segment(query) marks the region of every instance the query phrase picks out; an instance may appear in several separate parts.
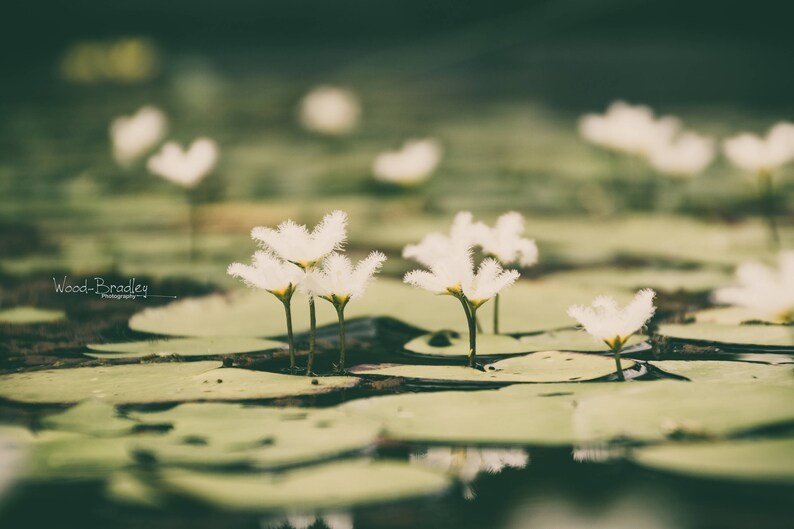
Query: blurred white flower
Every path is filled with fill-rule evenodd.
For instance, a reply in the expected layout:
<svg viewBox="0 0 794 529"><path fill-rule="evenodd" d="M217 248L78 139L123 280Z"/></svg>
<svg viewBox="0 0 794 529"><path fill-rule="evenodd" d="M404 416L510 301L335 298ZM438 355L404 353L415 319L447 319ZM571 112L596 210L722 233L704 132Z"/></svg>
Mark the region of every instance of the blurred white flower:
<svg viewBox="0 0 794 529"><path fill-rule="evenodd" d="M110 126L110 133L114 158L121 166L127 166L150 150L163 139L167 131L167 118L161 110L152 106L143 106L132 116L120 116L113 120Z"/></svg>
<svg viewBox="0 0 794 529"><path fill-rule="evenodd" d="M357 95L349 90L331 86L318 86L310 91L301 101L299 109L299 118L301 123L306 129L317 133L331 135L344 135L355 129L358 124L361 113L361 106Z"/></svg>
<svg viewBox="0 0 794 529"><path fill-rule="evenodd" d="M305 225L300 225L291 220L284 221L275 229L264 227L257 227L252 230L251 236L284 260L295 264L306 270L315 265L324 257L333 251L341 249L346 239L347 213L337 210L326 215L318 225L310 233Z"/></svg>
<svg viewBox="0 0 794 529"><path fill-rule="evenodd" d="M362 296L369 282L381 267L386 258L382 252L372 252L354 267L348 257L337 253L332 253L323 260L321 267L309 270L306 275L306 288L311 294L329 301L336 305L345 305L350 299L357 298Z"/></svg>
<svg viewBox="0 0 794 529"><path fill-rule="evenodd" d="M460 447L431 447L423 452L410 454L410 463L419 466L441 470L467 484L473 481L482 473L497 474L508 468L524 469L529 463L529 455L527 451L519 448L511 449Z"/></svg>
<svg viewBox="0 0 794 529"><path fill-rule="evenodd" d="M401 149L396 151L389 151L381 153L375 158L372 169L375 179L382 182L406 186L412 186L423 182L428 179L440 163L442 156L442 149L438 141L431 139L406 141Z"/></svg>
<svg viewBox="0 0 794 529"><path fill-rule="evenodd" d="M227 273L244 281L249 287L262 289L268 291L280 299L290 296L303 279L304 273L299 267L291 263L283 261L266 251L257 251L254 255L252 266L240 263L233 263L228 267Z"/></svg>
<svg viewBox="0 0 794 529"><path fill-rule="evenodd" d="M608 344L611 348L619 350L631 336L643 327L656 311L653 302L656 293L651 289L643 289L638 292L633 300L623 309L619 308L615 299L609 296L600 296L595 299L590 307L574 305L568 309L568 315L578 321L591 336Z"/></svg>
<svg viewBox="0 0 794 529"><path fill-rule="evenodd" d="M449 235L433 232L426 235L418 245L408 245L403 249L402 256L407 259L412 259L429 268L436 262L444 259L451 254L458 252L468 252L478 238L478 234L488 228L482 223L474 223L472 213L463 211L456 214Z"/></svg>
<svg viewBox="0 0 794 529"><path fill-rule="evenodd" d="M308 529L313 526L318 522L328 529L354 529L354 520L351 513L341 511L316 514L312 513L293 513L281 518L268 518L260 521L260 525L261 529L280 529L284 527L295 529Z"/></svg>
<svg viewBox="0 0 794 529"><path fill-rule="evenodd" d="M667 143L660 143L654 147L648 156L648 162L658 172L666 175L687 177L699 175L713 162L716 152L715 141L711 138L706 137L690 131L685 131Z"/></svg>
<svg viewBox="0 0 794 529"><path fill-rule="evenodd" d="M718 303L745 307L784 322L789 321L794 321L794 251L788 251L779 253L779 265L777 271L759 262L744 263L737 268L736 274L738 282L737 286L720 288L714 291L713 300Z"/></svg>
<svg viewBox="0 0 794 529"><path fill-rule="evenodd" d="M521 214L514 212L510 212L498 217L495 226L491 228L481 224L475 225L475 241L482 249L485 254L495 258L504 265L514 264L526 267L536 264L538 257L538 249L535 241L522 237L524 230L524 220Z"/></svg>
<svg viewBox="0 0 794 529"><path fill-rule="evenodd" d="M147 166L150 172L176 184L188 188L195 186L214 169L218 159L218 146L213 140L206 138L197 138L186 151L175 142L170 142L163 146L159 153L149 158Z"/></svg>
<svg viewBox="0 0 794 529"><path fill-rule="evenodd" d="M653 112L649 107L641 105L631 105L622 101L617 101L610 104L605 114L586 114L579 119L579 133L587 141L595 145L617 152L638 156L647 156L657 145L668 142L679 131L680 125L679 120L673 117L666 117L656 118Z"/></svg>
<svg viewBox="0 0 794 529"><path fill-rule="evenodd" d="M770 173L794 159L794 124L782 122L772 127L764 137L748 133L743 133L724 140L723 145L724 153L731 163L743 170L757 174Z"/></svg>

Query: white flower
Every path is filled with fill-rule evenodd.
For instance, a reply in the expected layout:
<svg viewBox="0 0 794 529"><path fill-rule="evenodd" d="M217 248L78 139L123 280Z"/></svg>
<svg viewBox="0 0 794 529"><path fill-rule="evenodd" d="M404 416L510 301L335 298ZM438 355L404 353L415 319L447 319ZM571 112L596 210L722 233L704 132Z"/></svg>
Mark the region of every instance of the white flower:
<svg viewBox="0 0 794 529"><path fill-rule="evenodd" d="M475 244L475 240L479 238L478 233L488 228L483 224L473 222L473 215L469 212L459 212L455 217L449 235L433 232L426 235L418 245L408 245L403 249L402 256L407 259L412 259L429 268L435 263L446 258L451 254L463 252L469 252L471 247Z"/></svg>
<svg viewBox="0 0 794 529"><path fill-rule="evenodd" d="M609 106L605 114L586 114L579 120L579 131L581 136L589 142L607 149L628 154L640 156L646 156L659 144L668 142L676 133L680 127L680 122L676 118L670 117L656 118L652 110L646 106L634 106L621 101L616 101Z"/></svg>
<svg viewBox="0 0 794 529"><path fill-rule="evenodd" d="M524 230L524 220L520 213L510 212L499 217L493 229L483 225L477 225L475 229L476 242L482 249L485 254L495 257L502 264L516 264L526 267L535 264L538 258L538 250L535 241L522 237Z"/></svg>
<svg viewBox="0 0 794 529"><path fill-rule="evenodd" d="M306 288L313 295L328 300L335 304L344 304L351 299L358 298L362 296L368 283L381 267L386 258L382 252L372 252L354 267L348 257L337 253L332 253L324 259L321 268L309 270L306 275Z"/></svg>
<svg viewBox="0 0 794 529"><path fill-rule="evenodd" d="M487 258L482 261L476 273L472 276L470 281L463 284L462 291L470 303L476 307L484 303L495 296L503 289L513 284L518 278L520 274L514 270L504 270L500 264L493 258Z"/></svg>
<svg viewBox="0 0 794 529"><path fill-rule="evenodd" d="M309 92L300 103L299 114L300 121L306 129L317 133L331 135L341 135L349 133L357 126L361 112L361 106L357 96L350 90L329 86L318 86Z"/></svg>
<svg viewBox="0 0 794 529"><path fill-rule="evenodd" d="M764 138L750 133L745 133L734 136L725 140L723 146L726 157L736 166L744 170L755 173L769 173L791 161L794 157L794 124L782 122L772 127Z"/></svg>
<svg viewBox="0 0 794 529"><path fill-rule="evenodd" d="M640 330L653 315L655 311L653 300L656 293L650 289L643 289L638 292L632 302L622 309L618 307L617 302L610 296L600 296L595 299L590 307L575 305L568 308L568 315L578 321L588 333L598 340L602 340L612 347L622 346L633 334Z"/></svg>
<svg viewBox="0 0 794 529"><path fill-rule="evenodd" d="M658 172L674 176L694 176L703 172L712 162L716 153L715 140L689 131L682 133L670 142L658 144L651 152L648 157L649 164Z"/></svg>
<svg viewBox="0 0 794 529"><path fill-rule="evenodd" d="M296 265L281 260L266 251L259 251L254 254L252 266L239 263L232 263L226 271L230 275L242 279L249 287L262 289L270 292L281 299L290 296L295 289L301 282L305 273Z"/></svg>
<svg viewBox="0 0 794 529"><path fill-rule="evenodd" d="M170 142L163 146L162 150L148 160L147 168L151 172L183 187L192 187L211 172L217 163L218 155L217 145L213 140L206 138L197 138L186 151L176 143Z"/></svg>
<svg viewBox="0 0 794 529"><path fill-rule="evenodd" d="M430 139L422 140L408 140L400 150L383 152L375 158L372 170L376 180L383 182L401 185L415 185L424 181L434 172L441 160L442 154L441 146L436 140Z"/></svg>
<svg viewBox="0 0 794 529"><path fill-rule="evenodd" d="M280 257L305 269L317 264L321 259L333 251L341 249L346 239L347 213L337 210L326 215L311 233L305 225L300 225L291 220L284 221L275 229L264 227L257 227L252 230L251 236Z"/></svg>
<svg viewBox="0 0 794 529"><path fill-rule="evenodd" d="M110 127L110 134L114 158L122 166L128 165L154 147L165 135L167 131L167 118L161 110L152 106L144 106L131 116L122 116L113 120Z"/></svg>
<svg viewBox="0 0 794 529"><path fill-rule="evenodd" d="M508 468L525 468L529 462L529 454L523 449L469 448L461 447L451 448L447 447L430 447L425 452L410 454L410 463L421 466L444 471L466 483L473 482L480 473L497 474Z"/></svg>
<svg viewBox="0 0 794 529"><path fill-rule="evenodd" d="M718 303L726 304L749 308L783 321L794 321L794 251L780 252L778 270L774 270L761 263L753 262L743 264L737 268L736 274L738 282L738 286L720 288L713 293L713 300Z"/></svg>

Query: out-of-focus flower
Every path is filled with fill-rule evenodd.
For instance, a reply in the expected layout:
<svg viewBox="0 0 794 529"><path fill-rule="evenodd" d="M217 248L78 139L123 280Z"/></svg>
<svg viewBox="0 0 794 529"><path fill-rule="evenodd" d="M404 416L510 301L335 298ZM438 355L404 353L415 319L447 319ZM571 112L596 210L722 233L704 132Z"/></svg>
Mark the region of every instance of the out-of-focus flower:
<svg viewBox="0 0 794 529"><path fill-rule="evenodd" d="M436 169L442 159L442 148L438 141L431 139L406 141L400 150L383 152L375 158L372 169L375 179L381 182L405 186L414 186L427 180Z"/></svg>
<svg viewBox="0 0 794 529"><path fill-rule="evenodd" d="M302 100L299 107L299 119L304 128L313 132L329 135L343 135L352 132L358 125L361 113L361 104L355 93L346 89L330 86L318 86L310 91Z"/></svg>
<svg viewBox="0 0 794 529"><path fill-rule="evenodd" d="M317 514L311 513L294 513L281 518L270 518L261 520L260 525L261 529L281 529L285 527L293 529L308 529L319 522L320 524L328 529L354 529L354 520L351 512L341 512L329 512Z"/></svg>
<svg viewBox="0 0 794 529"><path fill-rule="evenodd" d="M625 308L621 309L614 298L607 296L600 296L594 299L591 306L572 305L568 310L568 315L579 322L589 334L599 341L603 341L612 348L621 347L634 334L640 330L655 313L655 307L653 303L655 292L651 289L644 289L637 292L636 296Z"/></svg>
<svg viewBox="0 0 794 529"><path fill-rule="evenodd" d="M163 139L167 131L167 118L161 110L153 106L143 106L134 115L117 117L111 123L109 131L115 160L122 166L127 166L150 150Z"/></svg>
<svg viewBox="0 0 794 529"><path fill-rule="evenodd" d="M347 235L347 214L339 209L326 215L318 225L310 233L305 225L300 225L291 220L284 221L275 229L264 227L255 227L251 232L252 238L259 241L267 248L286 261L296 264L305 270L314 266L327 255L336 250L340 250L346 241Z"/></svg>
<svg viewBox="0 0 794 529"><path fill-rule="evenodd" d="M738 267L736 273L738 286L720 288L714 291L713 300L718 303L732 305L747 308L778 321L787 322L794 321L794 251L780 252L778 271L758 262L744 263Z"/></svg>
<svg viewBox="0 0 794 529"><path fill-rule="evenodd" d="M408 245L403 249L402 256L407 259L412 259L427 267L431 267L434 263L443 260L451 254L469 251L475 244L479 234L488 227L483 224L473 222L472 213L463 211L456 214L449 235L433 232L426 235L418 245Z"/></svg>
<svg viewBox="0 0 794 529"><path fill-rule="evenodd" d="M493 228L482 225L478 225L475 230L475 241L482 249L485 254L493 257L505 266L513 264L527 267L536 264L538 257L538 249L535 241L523 237L524 227L524 220L521 214L514 212L509 212L499 217Z"/></svg>
<svg viewBox="0 0 794 529"><path fill-rule="evenodd" d="M616 101L609 106L605 114L586 114L579 119L579 133L587 141L593 144L613 151L636 156L647 156L660 144L667 143L679 131L680 123L678 119L671 117L656 118L653 112L649 107L641 105L631 105L622 101Z"/></svg>
<svg viewBox="0 0 794 529"><path fill-rule="evenodd" d="M218 146L213 140L206 138L197 138L186 151L176 143L170 142L163 146L160 152L149 159L147 166L150 172L181 186L188 188L195 186L214 169L218 159Z"/></svg>
<svg viewBox="0 0 794 529"><path fill-rule="evenodd" d="M685 131L667 143L660 143L648 154L648 162L658 172L673 176L688 177L695 176L703 172L713 162L716 152L715 141L711 138L706 137L690 131Z"/></svg>
<svg viewBox="0 0 794 529"><path fill-rule="evenodd" d="M794 124L782 122L772 127L764 137L748 133L743 133L724 140L723 146L724 152L729 161L739 168L754 174L767 174L788 163L794 159Z"/></svg>
<svg viewBox="0 0 794 529"><path fill-rule="evenodd" d="M161 59L157 45L148 38L130 37L108 41L81 41L72 46L66 51L60 64L61 74L67 81L86 84L102 82L135 83L148 81L159 72Z"/></svg>

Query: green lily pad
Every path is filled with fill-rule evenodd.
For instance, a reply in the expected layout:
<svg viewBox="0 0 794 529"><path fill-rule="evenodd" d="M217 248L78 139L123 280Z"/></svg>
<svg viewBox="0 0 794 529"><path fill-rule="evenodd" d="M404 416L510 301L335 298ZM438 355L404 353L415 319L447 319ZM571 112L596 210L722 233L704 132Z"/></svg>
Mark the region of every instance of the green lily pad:
<svg viewBox="0 0 794 529"><path fill-rule="evenodd" d="M628 289L634 291L641 288L652 288L657 291L668 292L677 292L681 291L696 292L709 291L728 282L731 276L723 271L707 269L684 270L680 269L643 267L645 268L627 269L603 268L579 270L568 272L562 272L552 275L549 279L587 286L607 287Z"/></svg>
<svg viewBox="0 0 794 529"><path fill-rule="evenodd" d="M265 399L322 393L355 386L360 379L352 377L309 377L222 367L221 362L212 361L182 362L71 368L18 373L0 376L0 396L16 401L36 403L68 403L93 398L111 404L228 400Z"/></svg>
<svg viewBox="0 0 794 529"><path fill-rule="evenodd" d="M794 385L794 368L789 365L772 365L768 364L736 361L694 360L666 360L664 361L652 361L652 365L668 373L685 377L691 381L721 382L731 383L738 382L758 382L766 384L783 384Z"/></svg>
<svg viewBox="0 0 794 529"><path fill-rule="evenodd" d="M236 337L206 337L202 338L163 339L147 341L104 344L88 344L88 348L101 353L86 352L87 356L103 359L132 358L155 356L167 356L176 355L186 357L207 357L258 352L282 348L287 345L282 342L254 338Z"/></svg>
<svg viewBox="0 0 794 529"><path fill-rule="evenodd" d="M46 417L42 420L42 424L45 428L57 430L69 431L98 436L115 436L130 433L137 422L119 417L113 405L93 399L89 399L78 404L63 412Z"/></svg>
<svg viewBox="0 0 794 529"><path fill-rule="evenodd" d="M129 450L130 437L96 437L70 432L45 432L40 434L30 446L29 457L25 475L27 479L44 481L59 480L67 480L74 481L81 480L104 479L110 472L134 465L135 461Z"/></svg>
<svg viewBox="0 0 794 529"><path fill-rule="evenodd" d="M602 342L595 341L589 334L581 330L568 329L553 331L520 337L519 340L527 351L547 351L551 350L581 352L605 352L610 349ZM634 335L627 342L624 349L630 348L640 344L646 341L648 337L641 335Z"/></svg>
<svg viewBox="0 0 794 529"><path fill-rule="evenodd" d="M403 348L418 355L438 357L456 357L463 358L469 356L469 343L467 334L457 334L457 336L451 336L447 333L434 333L417 337L405 344ZM477 334L477 341L478 357L490 357L521 354L529 351L519 340L507 335Z"/></svg>
<svg viewBox="0 0 794 529"><path fill-rule="evenodd" d="M4 310L0 310L0 324L27 324L44 323L56 321L64 319L65 315L64 311L44 309L26 306L22 306Z"/></svg>
<svg viewBox="0 0 794 529"><path fill-rule="evenodd" d="M658 331L658 335L680 340L696 342L752 346L762 348L778 348L789 349L794 348L794 326L772 325L725 325L713 323L696 323L692 324L671 324L661 325Z"/></svg>
<svg viewBox="0 0 794 529"><path fill-rule="evenodd" d="M365 366L354 370L357 374L383 376L390 376L429 381L457 383L492 384L526 383L569 382L598 379L616 372L614 360L610 357L588 354L554 351L544 351L502 360L486 365L485 372L462 366L432 365L402 365L388 364L380 366ZM625 369L632 367L634 362L626 360L621 367Z"/></svg>
<svg viewBox="0 0 794 529"><path fill-rule="evenodd" d="M768 314L760 311L742 307L715 307L694 312L692 315L697 323L707 323L729 325L739 325L746 322L762 322L774 324L778 324L785 323L781 320L773 318Z"/></svg>
<svg viewBox="0 0 794 529"><path fill-rule="evenodd" d="M317 461L346 453L354 452L374 443L380 432L380 423L332 409L270 408L218 403L189 403L163 412L135 414L136 418L147 424L169 424L173 427L166 435L135 444L136 449L152 454L159 464L204 466L221 465L246 465L269 469Z"/></svg>
<svg viewBox="0 0 794 529"><path fill-rule="evenodd" d="M638 464L663 471L678 473L700 478L794 484L794 439L771 439L767 440L749 440L714 443L695 443L663 445L644 448L633 452L632 457Z"/></svg>
<svg viewBox="0 0 794 529"><path fill-rule="evenodd" d="M262 337L284 335L285 329L283 306L271 295L260 291L240 290L229 293L175 301L163 307L150 308L136 314L129 321L130 328L137 331L173 336L231 336ZM613 292L557 282L521 280L505 291L500 300L501 331L507 334L536 332L573 326L574 322L565 314L569 304L586 302L600 294L613 294L622 302L628 301L632 294L621 291ZM379 279L372 284L364 298L350 302L346 310L346 317L350 319L362 317L391 317L418 328L431 330L450 329L465 333L467 329L466 319L458 302L449 296L434 295L392 279ZM293 324L296 332L306 331L309 326L308 308L306 297L296 293L293 299ZM331 303L317 303L317 321L319 326L337 323L337 317ZM477 313L486 330L491 322L493 306L489 301Z"/></svg>
<svg viewBox="0 0 794 529"><path fill-rule="evenodd" d="M761 427L794 421L794 408L790 405L794 395L794 386L782 386L767 384L735 384L700 382L688 382L667 380L642 383L625 383L622 388L589 396L579 401L574 414L574 424L577 437L582 441L602 442L623 439L635 441L655 441L673 437L720 437Z"/></svg>
<svg viewBox="0 0 794 529"><path fill-rule="evenodd" d="M451 481L439 473L401 462L387 461L350 460L303 468L276 475L268 474L212 474L176 469L163 471L160 476L162 487L170 492L183 496L223 509L238 511L307 510L345 508L407 499L441 493L450 486Z"/></svg>

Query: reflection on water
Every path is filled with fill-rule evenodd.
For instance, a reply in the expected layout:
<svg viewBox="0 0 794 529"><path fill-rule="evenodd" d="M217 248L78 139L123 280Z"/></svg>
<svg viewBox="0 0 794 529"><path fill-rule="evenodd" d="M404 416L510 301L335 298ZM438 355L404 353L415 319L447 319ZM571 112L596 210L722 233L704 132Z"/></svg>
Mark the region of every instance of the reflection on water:
<svg viewBox="0 0 794 529"><path fill-rule="evenodd" d="M287 515L283 517L265 518L261 520L260 525L261 529L308 529L311 527L324 527L328 529L353 529L354 525L353 516L350 512L329 512L324 514L302 513L295 513Z"/></svg>
<svg viewBox="0 0 794 529"><path fill-rule="evenodd" d="M521 507L515 511L506 527L508 529L675 529L682 529L681 523L675 522L658 507L639 498L627 498L604 509L585 509L571 502L556 499L537 505Z"/></svg>

